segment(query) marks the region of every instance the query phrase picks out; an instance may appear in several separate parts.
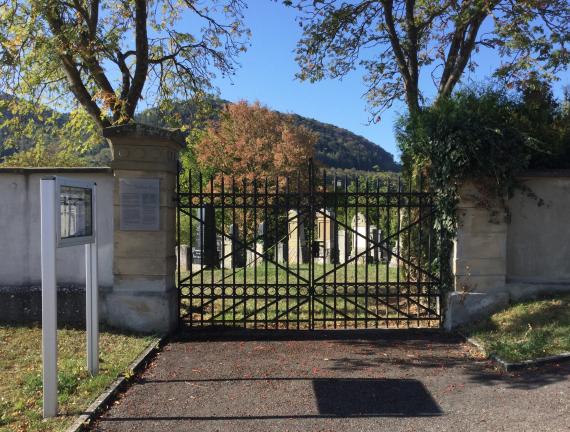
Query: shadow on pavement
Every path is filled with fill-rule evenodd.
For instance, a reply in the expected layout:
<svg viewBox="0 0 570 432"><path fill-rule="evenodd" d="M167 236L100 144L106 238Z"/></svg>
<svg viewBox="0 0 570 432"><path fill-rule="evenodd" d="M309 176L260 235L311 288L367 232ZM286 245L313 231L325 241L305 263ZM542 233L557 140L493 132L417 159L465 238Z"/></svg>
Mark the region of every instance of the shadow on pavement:
<svg viewBox="0 0 570 432"><path fill-rule="evenodd" d="M319 379L312 382L319 413L323 415L343 417L362 416L394 416L403 417L434 416L443 414L441 409L421 382L411 379Z"/></svg>

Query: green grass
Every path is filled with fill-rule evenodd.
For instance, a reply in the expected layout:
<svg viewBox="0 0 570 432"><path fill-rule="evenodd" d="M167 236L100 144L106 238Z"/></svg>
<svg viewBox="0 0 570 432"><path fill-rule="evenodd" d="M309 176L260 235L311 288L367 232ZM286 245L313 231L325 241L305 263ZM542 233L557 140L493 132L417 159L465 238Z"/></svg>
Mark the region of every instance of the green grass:
<svg viewBox="0 0 570 432"><path fill-rule="evenodd" d="M383 264L352 263L343 267L319 264L314 264L314 302L308 302L310 268L308 264L290 266L289 271L270 263L261 263L256 266L236 269L209 269L201 271L194 269L191 288L187 286L180 289L183 297L181 312L183 319L221 324L246 321L254 326L261 322L276 326L283 325L285 321L307 323L312 315L319 322L319 326L328 328L337 325L355 327L398 326L397 320L409 315L413 319L401 325L419 327L433 327L438 325L437 317L426 309L437 310L437 301L435 287L429 296L427 285L418 286L414 281L409 281L403 271ZM398 290L396 286L388 286L383 282L406 282ZM189 277L189 273L184 273L182 277Z"/></svg>
<svg viewBox="0 0 570 432"><path fill-rule="evenodd" d="M224 269L204 270L199 274L194 274L192 282L196 284L202 284L223 283L232 284L235 276L236 283L257 284L289 283L293 284L309 279L309 264L291 265L287 271L285 264L282 268L271 263L261 263L255 266L233 269ZM329 264L325 265L319 264L314 264L314 275L317 282L341 283L342 282L383 282L388 281L395 282L398 277L398 269L394 267L389 267L385 264L357 264L351 263L343 266ZM405 279L404 272L400 269L400 281ZM197 269L192 273L198 273Z"/></svg>
<svg viewBox="0 0 570 432"><path fill-rule="evenodd" d="M570 351L570 295L563 295L552 298L526 302L514 305L493 315L486 321L466 330L470 335L482 343L488 355L494 355L506 361L516 362L554 355Z"/></svg>
<svg viewBox="0 0 570 432"><path fill-rule="evenodd" d="M58 329L58 355L59 409L60 416L46 421L42 420L41 336L41 328L36 326L24 327L0 326L0 431L56 431L65 430L111 382L117 378L151 341L152 337L121 334L103 330L100 336L101 372L95 377L90 377L86 369L86 346L84 330L66 329Z"/></svg>

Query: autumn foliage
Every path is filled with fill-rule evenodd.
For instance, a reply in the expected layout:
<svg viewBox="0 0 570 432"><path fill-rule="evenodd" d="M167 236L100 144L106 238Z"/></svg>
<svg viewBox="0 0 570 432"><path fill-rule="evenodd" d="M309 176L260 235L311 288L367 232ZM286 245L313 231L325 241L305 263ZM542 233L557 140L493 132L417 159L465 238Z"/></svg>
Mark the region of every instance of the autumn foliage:
<svg viewBox="0 0 570 432"><path fill-rule="evenodd" d="M234 176L237 185L241 185L244 180L250 184L255 178L262 181L267 177L271 183L278 177L282 183L286 176L296 177L298 172L305 173L310 159L314 152L314 146L318 136L304 127L295 125L288 116L273 111L257 103L249 104L243 100L237 103L226 105L219 119L210 123L196 149L197 162L204 168L223 175Z"/></svg>

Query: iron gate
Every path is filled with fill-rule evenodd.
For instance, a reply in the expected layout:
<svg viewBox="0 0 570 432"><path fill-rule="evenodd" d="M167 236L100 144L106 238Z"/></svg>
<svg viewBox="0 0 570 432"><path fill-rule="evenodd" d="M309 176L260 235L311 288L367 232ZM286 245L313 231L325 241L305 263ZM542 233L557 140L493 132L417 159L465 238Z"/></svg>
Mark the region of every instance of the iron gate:
<svg viewBox="0 0 570 432"><path fill-rule="evenodd" d="M206 180L201 174L179 174L177 188L178 289L181 324L191 326L225 325L258 328L356 328L439 327L441 323L440 304L441 283L439 241L435 233L436 213L432 194L387 176L355 177L328 175L326 171L318 172L311 165L307 172L288 177L261 180L220 176Z"/></svg>

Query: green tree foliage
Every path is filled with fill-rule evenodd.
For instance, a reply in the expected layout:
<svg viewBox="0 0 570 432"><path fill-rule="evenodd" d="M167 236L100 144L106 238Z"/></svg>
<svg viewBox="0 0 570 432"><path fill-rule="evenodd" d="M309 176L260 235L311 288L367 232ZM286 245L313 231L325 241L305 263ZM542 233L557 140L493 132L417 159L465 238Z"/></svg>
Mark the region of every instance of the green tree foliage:
<svg viewBox="0 0 570 432"><path fill-rule="evenodd" d="M554 99L548 85L543 82L532 80L521 87L518 93L488 87L462 89L451 97L441 99L435 104L417 113L403 117L398 123L397 137L403 156L405 173L416 183L421 175L428 181L424 184L436 193L438 210L438 230L443 241L440 246L443 257L448 257L451 249L451 240L455 234L459 184L465 180L474 180L482 195L481 207L493 208L508 198L515 188L522 188L533 197L532 192L517 182L517 176L529 168L570 168L569 111L567 102L560 103ZM413 237L404 247L422 251L426 247L419 245ZM447 268L448 260L443 259L440 264ZM449 274L448 269L444 267L444 274Z"/></svg>
<svg viewBox="0 0 570 432"><path fill-rule="evenodd" d="M2 111L10 113L0 118L0 129L9 128L13 142L5 141L4 146L17 145L21 137L27 138L33 126L29 121L33 116L42 117L41 112L46 105L60 112L79 112L67 125L72 136L94 130L96 136L102 127L131 122L142 97L148 105L159 105L174 98L199 95L212 88L212 78L215 71L225 75L233 73L236 56L245 49L249 32L242 24L242 14L245 4L242 0L215 0L204 2L189 0L161 1L136 0L128 1L106 0L12 0L0 3L0 92L13 96L1 99ZM85 141L69 140L74 142L79 152L86 146ZM192 23L192 28L180 22L183 18ZM23 99L26 107L18 106ZM86 118L93 124L87 127Z"/></svg>
<svg viewBox="0 0 570 432"><path fill-rule="evenodd" d="M425 186L435 191L438 196L443 229L451 238L455 229L455 210L458 200L458 183L463 180L475 178L494 197L505 197L515 188L516 175L529 166L530 156L530 141L514 122L516 103L506 92L486 88L481 90L475 89L466 89L458 92L453 97L442 99L437 103L419 113L402 118L397 127L397 138L404 157L404 165L407 173L413 180L422 175L430 180Z"/></svg>
<svg viewBox="0 0 570 432"><path fill-rule="evenodd" d="M362 0L351 2L332 0L285 0L284 3L298 7L302 13L300 23L303 29L303 36L298 43L297 60L301 68L298 78L314 82L326 78L342 78L360 65L366 69L367 96L372 113L376 116L399 99L405 101L410 112L418 112L425 99L420 84L421 73L430 73L437 91L437 99L450 96L466 70L474 70L477 66L474 54L483 48L492 50L502 60L494 73L508 84L524 81L531 72L540 72L544 78L555 79L557 71L567 66L570 54L566 45L570 39L570 4L565 0L517 0Z"/></svg>
<svg viewBox="0 0 570 432"><path fill-rule="evenodd" d="M516 101L513 123L529 138L530 150L530 156L529 167L537 169L561 168L566 169L570 168L570 89L566 88L563 100L557 100L554 96L549 83L532 78L519 87L519 95Z"/></svg>

